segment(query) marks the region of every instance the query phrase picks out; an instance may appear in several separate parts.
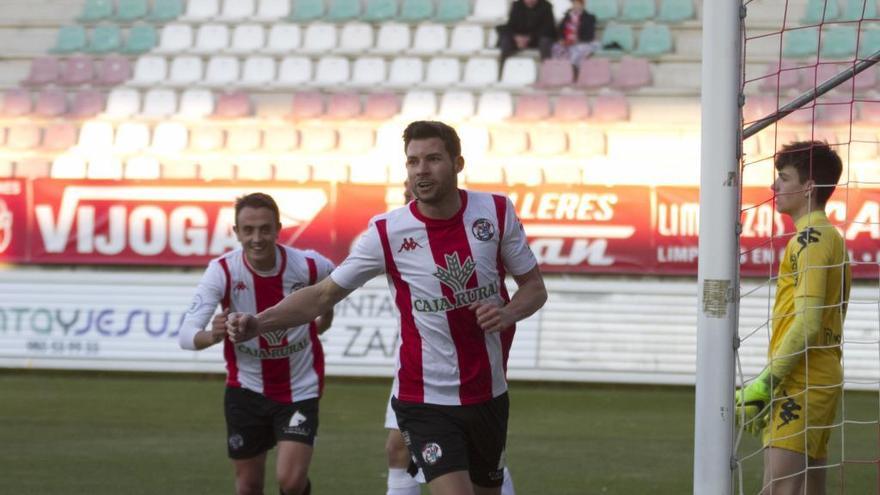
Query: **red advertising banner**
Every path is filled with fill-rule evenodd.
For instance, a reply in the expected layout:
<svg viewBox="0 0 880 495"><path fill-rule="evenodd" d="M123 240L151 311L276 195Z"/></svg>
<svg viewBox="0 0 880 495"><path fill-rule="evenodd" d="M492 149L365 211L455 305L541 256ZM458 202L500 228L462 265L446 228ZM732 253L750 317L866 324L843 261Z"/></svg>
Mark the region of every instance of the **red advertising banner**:
<svg viewBox="0 0 880 495"><path fill-rule="evenodd" d="M383 186L318 183L254 183L163 181L71 181L40 179L29 183L21 180L0 181L0 261L33 263L197 266L238 245L233 230L235 197L254 191L266 192L277 199L282 218L282 242L320 251L339 263L372 217L402 203L402 189ZM531 245L543 269L547 272L694 275L698 265L699 191L697 187L601 186L546 185L539 187L513 187L500 191L508 195L523 223ZM766 188L748 188L743 191L741 250L742 273L746 276L770 276L776 272L775 262L792 232L791 222L774 211L771 191ZM880 255L880 190L850 189L836 194L828 204L829 218L840 227L847 240L856 276L877 278Z"/></svg>

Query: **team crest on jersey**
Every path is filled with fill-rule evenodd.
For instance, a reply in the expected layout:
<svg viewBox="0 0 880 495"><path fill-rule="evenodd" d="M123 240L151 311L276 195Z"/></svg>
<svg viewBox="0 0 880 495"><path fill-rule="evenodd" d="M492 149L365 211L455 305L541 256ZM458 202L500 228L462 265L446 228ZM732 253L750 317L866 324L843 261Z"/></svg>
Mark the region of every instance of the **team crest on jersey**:
<svg viewBox="0 0 880 495"><path fill-rule="evenodd" d="M472 233L479 241L489 241L495 236L495 227L487 218L478 218L472 225Z"/></svg>
<svg viewBox="0 0 880 495"><path fill-rule="evenodd" d="M425 463L429 465L433 465L437 463L442 457L443 453L441 447L436 443L432 442L427 444L423 447L421 455Z"/></svg>

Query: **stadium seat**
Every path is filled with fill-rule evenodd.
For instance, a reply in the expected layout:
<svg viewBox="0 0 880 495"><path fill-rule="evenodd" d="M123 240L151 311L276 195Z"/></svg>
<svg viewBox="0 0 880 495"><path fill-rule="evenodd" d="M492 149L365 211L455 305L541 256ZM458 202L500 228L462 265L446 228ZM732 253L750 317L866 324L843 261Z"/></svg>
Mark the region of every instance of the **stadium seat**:
<svg viewBox="0 0 880 495"><path fill-rule="evenodd" d="M80 25L67 25L61 27L58 33L54 47L50 49L50 53L63 54L67 54L82 51L86 48L87 41L85 28Z"/></svg>
<svg viewBox="0 0 880 495"><path fill-rule="evenodd" d="M802 74L801 70L793 70L800 65L798 62L789 60L782 60L781 64L778 62L770 62L765 69L766 77L762 78L760 88L766 91L770 91L775 93L776 89L786 89L798 87L801 83L800 79ZM812 78L810 83L812 87Z"/></svg>
<svg viewBox="0 0 880 495"><path fill-rule="evenodd" d="M408 26L400 23L389 22L381 25L377 35L376 45L372 52L378 54L390 55L399 54L410 47L410 30Z"/></svg>
<svg viewBox="0 0 880 495"><path fill-rule="evenodd" d="M506 125L497 125L490 128L491 151L496 154L503 155L520 155L526 153L529 147L528 138L528 134L525 127ZM533 165L536 170L540 170L537 166Z"/></svg>
<svg viewBox="0 0 880 495"><path fill-rule="evenodd" d="M594 57L582 59L580 66L577 79L575 85L579 88L597 88L610 85L612 77L611 62L608 58Z"/></svg>
<svg viewBox="0 0 880 495"><path fill-rule="evenodd" d="M183 0L153 0L153 7L148 17L150 21L161 23L168 22L176 19L183 14Z"/></svg>
<svg viewBox="0 0 880 495"><path fill-rule="evenodd" d="M592 120L599 122L615 122L628 120L629 116L629 104L624 95L617 93L608 92L602 93L595 98L593 105Z"/></svg>
<svg viewBox="0 0 880 495"><path fill-rule="evenodd" d="M541 62L536 86L543 89L557 89L570 86L574 81L574 69L570 62L566 59L548 59Z"/></svg>
<svg viewBox="0 0 880 495"><path fill-rule="evenodd" d="M94 83L101 86L114 86L122 84L128 81L132 76L132 70L128 57L115 56L109 56L102 60L96 62L95 67L96 74Z"/></svg>
<svg viewBox="0 0 880 495"><path fill-rule="evenodd" d="M172 61L169 76L167 82L170 85L183 87L199 83L202 79L204 70L202 58L196 56L184 55L175 57Z"/></svg>
<svg viewBox="0 0 880 495"><path fill-rule="evenodd" d="M27 86L37 86L51 84L57 81L60 75L61 69L59 59L52 57L37 57L32 60L29 72L26 78L20 83Z"/></svg>
<svg viewBox="0 0 880 495"><path fill-rule="evenodd" d="M215 126L195 126L190 129L189 144L190 150L200 153L208 153L220 150L225 147L225 132L221 127Z"/></svg>
<svg viewBox="0 0 880 495"><path fill-rule="evenodd" d="M314 21L324 16L325 8L324 0L294 0L293 5L292 12L290 16L290 20L302 23Z"/></svg>
<svg viewBox="0 0 880 495"><path fill-rule="evenodd" d="M397 4L396 0L367 0L365 10L362 19L367 22L379 23L388 21L394 18L397 14Z"/></svg>
<svg viewBox="0 0 880 495"><path fill-rule="evenodd" d="M176 93L172 90L161 88L151 88L144 94L141 115L151 118L163 118L173 115L177 110L177 100Z"/></svg>
<svg viewBox="0 0 880 495"><path fill-rule="evenodd" d="M784 31L783 36L783 56L789 58L794 58L811 57L815 56L819 48L819 34L818 27L806 27L792 30Z"/></svg>
<svg viewBox="0 0 880 495"><path fill-rule="evenodd" d="M376 167L376 162L364 156L372 150L375 142L374 135L374 131L371 126L366 126L362 124L344 124L338 130L338 140L337 147L340 152L355 155L365 158L371 167ZM370 183L376 183L372 180L379 179L379 183L383 184L387 182L387 174L382 173L375 175L361 168L357 169L353 165L350 170L351 174L350 180L357 182ZM384 167L378 167L378 168L384 172Z"/></svg>
<svg viewBox="0 0 880 495"><path fill-rule="evenodd" d="M616 19L618 15L618 5L617 0L588 0L586 8L589 12L596 16L598 22L604 22Z"/></svg>
<svg viewBox="0 0 880 495"><path fill-rule="evenodd" d="M342 92L330 95L326 105L326 119L343 120L356 118L360 116L362 109L360 95L353 93Z"/></svg>
<svg viewBox="0 0 880 495"><path fill-rule="evenodd" d="M511 120L518 121L542 121L548 119L550 115L550 102L547 93L535 93L533 94L525 94L517 96L515 108Z"/></svg>
<svg viewBox="0 0 880 495"><path fill-rule="evenodd" d="M672 34L668 26L663 24L646 23L643 27L639 34L638 43L634 54L643 57L656 57L673 52L673 45Z"/></svg>
<svg viewBox="0 0 880 495"><path fill-rule="evenodd" d="M284 181L303 182L307 182L311 180L311 168L308 163L296 157L282 157L276 160L275 167L275 180Z"/></svg>
<svg viewBox="0 0 880 495"><path fill-rule="evenodd" d="M127 155L145 150L149 146L150 140L150 131L148 126L141 122L123 122L116 128L115 139L113 148L116 153Z"/></svg>
<svg viewBox="0 0 880 495"><path fill-rule="evenodd" d="M114 18L116 21L123 22L132 22L147 16L148 8L148 4L147 0L119 0L117 12Z"/></svg>
<svg viewBox="0 0 880 495"><path fill-rule="evenodd" d="M226 22L238 22L246 20L254 15L256 9L255 0L224 0L223 3L222 9L216 19Z"/></svg>
<svg viewBox="0 0 880 495"><path fill-rule="evenodd" d="M545 183L549 184L572 185L583 183L583 170L580 160L566 160L562 161L555 161L551 163L545 163L542 169L542 173ZM567 133L562 129L558 129L559 133L566 140L564 144L567 145ZM531 141L534 145L534 139L540 139L540 136L530 136ZM548 140L557 146L558 142L552 139Z"/></svg>
<svg viewBox="0 0 880 495"><path fill-rule="evenodd" d="M558 96L555 103L552 119L559 122L580 122L586 119L590 113L589 103L585 95L581 94L564 94Z"/></svg>
<svg viewBox="0 0 880 495"><path fill-rule="evenodd" d="M400 113L401 117L412 120L429 119L435 116L437 112L437 99L435 93L429 91L411 90L404 95Z"/></svg>
<svg viewBox="0 0 880 495"><path fill-rule="evenodd" d="M77 86L91 83L95 78L95 69L93 61L90 57L80 56L69 57L64 64L59 83L66 86Z"/></svg>
<svg viewBox="0 0 880 495"><path fill-rule="evenodd" d="M235 179L243 181L270 181L274 179L274 166L270 158L260 155L250 156L237 157L235 161Z"/></svg>
<svg viewBox="0 0 880 495"><path fill-rule="evenodd" d="M481 94L478 102L477 111L477 117L481 120L489 122L500 121L510 118L513 113L513 102L511 94L505 91L486 91Z"/></svg>
<svg viewBox="0 0 880 495"><path fill-rule="evenodd" d="M349 22L342 27L339 38L339 46L335 49L335 53L355 55L365 52L373 46L373 29L370 25L363 22Z"/></svg>
<svg viewBox="0 0 880 495"><path fill-rule="evenodd" d="M76 119L85 119L93 117L104 111L104 107L106 102L106 96L102 93L96 90L83 90L74 95L70 113L70 117Z"/></svg>
<svg viewBox="0 0 880 495"><path fill-rule="evenodd" d="M461 65L458 58L444 57L435 57L430 60L427 67L425 79L421 86L433 88L447 88L458 84L461 76Z"/></svg>
<svg viewBox="0 0 880 495"><path fill-rule="evenodd" d="M150 51L158 45L158 34L155 27L149 24L136 24L130 29L124 45L120 51L125 54L134 55L139 55Z"/></svg>
<svg viewBox="0 0 880 495"><path fill-rule="evenodd" d="M219 0L188 0L186 3L186 8L185 13L179 19L183 21L194 22L204 22L209 21L218 16L220 12Z"/></svg>
<svg viewBox="0 0 880 495"><path fill-rule="evenodd" d="M568 130L569 153L575 156L585 157L594 156L604 156L606 153L606 137L604 132L599 128L592 126L571 126Z"/></svg>
<svg viewBox="0 0 880 495"><path fill-rule="evenodd" d="M831 27L822 33L822 40L820 56L824 58L850 58L854 56L856 52L858 33L856 26L850 25L840 25Z"/></svg>
<svg viewBox="0 0 880 495"><path fill-rule="evenodd" d="M266 42L266 34L263 26L256 24L238 24L233 30L231 43L227 51L236 54L247 54L262 50Z"/></svg>
<svg viewBox="0 0 880 495"><path fill-rule="evenodd" d="M159 43L155 50L158 53L177 53L187 51L192 47L193 41L193 31L191 26L187 24L167 24L162 30Z"/></svg>
<svg viewBox="0 0 880 495"><path fill-rule="evenodd" d="M158 180L161 176L161 169L159 161L155 157L147 156L135 156L128 159L125 163L124 174L123 178L137 180Z"/></svg>
<svg viewBox="0 0 880 495"><path fill-rule="evenodd" d="M195 44L191 49L192 52L201 54L212 55L225 50L229 45L229 29L226 25L209 23L210 24L203 24L197 29Z"/></svg>
<svg viewBox="0 0 880 495"><path fill-rule="evenodd" d="M518 160L514 158L506 158L504 163L505 183L509 186L521 185L534 187L540 185L543 181L542 172L540 166L535 166L534 162Z"/></svg>
<svg viewBox="0 0 880 495"><path fill-rule="evenodd" d="M509 6L507 0L476 0L474 4L474 10L468 21L480 24L494 24L503 23L507 18Z"/></svg>
<svg viewBox="0 0 880 495"><path fill-rule="evenodd" d="M80 132L77 147L81 150L88 154L103 152L112 149L114 140L114 130L113 126L110 122L100 121L90 121L83 123Z"/></svg>
<svg viewBox="0 0 880 495"><path fill-rule="evenodd" d="M375 120L386 120L398 114L400 110L401 103L399 97L393 93L371 93L367 95L364 107L364 118Z"/></svg>
<svg viewBox="0 0 880 495"><path fill-rule="evenodd" d="M399 16L399 20L406 23L415 23L428 20L433 17L435 9L434 8L434 4L432 0L402 0L402 2Z"/></svg>
<svg viewBox="0 0 880 495"><path fill-rule="evenodd" d="M438 118L445 121L459 122L470 118L474 115L475 109L475 98L473 93L468 91L447 91L441 95Z"/></svg>
<svg viewBox="0 0 880 495"><path fill-rule="evenodd" d="M273 153L282 153L294 150L298 147L299 141L299 136L295 127L291 126L272 126L264 129L263 136L263 148L266 152Z"/></svg>
<svg viewBox="0 0 880 495"><path fill-rule="evenodd" d="M300 146L302 150L308 153L324 153L332 151L337 147L338 137L335 129L330 127L319 125L307 125L300 128L300 135L301 137ZM325 166L319 167L315 167L313 177L316 180L339 181L347 180L347 170L343 167L336 167L331 164L324 164ZM337 171L345 171L341 174Z"/></svg>
<svg viewBox="0 0 880 495"><path fill-rule="evenodd" d="M305 54L323 54L334 49L337 44L337 31L335 25L324 23L312 23L307 26L304 33L303 42L298 52Z"/></svg>
<svg viewBox="0 0 880 495"><path fill-rule="evenodd" d="M67 154L63 154L58 156L53 160L50 171L50 177L57 179L82 179L86 177L87 165L85 159L79 156Z"/></svg>
<svg viewBox="0 0 880 495"><path fill-rule="evenodd" d="M637 89L651 84L652 79L650 63L646 59L629 57L623 57L616 68L611 85L619 89L628 90Z"/></svg>
<svg viewBox="0 0 880 495"><path fill-rule="evenodd" d="M470 1L466 0L437 0L438 2L435 20L438 22L451 24L460 22L467 18L470 14Z"/></svg>
<svg viewBox="0 0 880 495"><path fill-rule="evenodd" d="M347 83L350 77L350 65L347 58L336 56L325 56L318 60L312 84L319 87L326 88L335 88L343 85Z"/></svg>
<svg viewBox="0 0 880 495"><path fill-rule="evenodd" d="M838 18L840 14L838 2L835 0L831 1L825 0L807 0L806 8L803 16L800 21L803 24L819 24L825 22L834 20Z"/></svg>
<svg viewBox="0 0 880 495"><path fill-rule="evenodd" d="M420 85L423 79L424 67L422 59L413 57L398 57L393 60L391 64L388 77L384 86L395 88L407 88Z"/></svg>
<svg viewBox="0 0 880 495"><path fill-rule="evenodd" d="M171 155L177 154L186 149L188 141L188 133L187 129L183 124L176 122L161 122L154 128L151 148L157 153Z"/></svg>
<svg viewBox="0 0 880 495"><path fill-rule="evenodd" d="M77 139L77 126L69 122L56 122L47 126L45 130L42 142L42 148L49 151L64 151L71 148L76 145Z"/></svg>
<svg viewBox="0 0 880 495"><path fill-rule="evenodd" d="M7 117L17 117L27 115L31 113L33 109L33 103L30 91L18 88L14 88L3 91L3 106L0 115Z"/></svg>
<svg viewBox="0 0 880 495"><path fill-rule="evenodd" d="M536 125L528 129L530 148L530 152L540 156L549 156L560 155L566 153L568 144L567 139L566 128L554 125ZM572 182L579 183L581 182L579 174L572 174L570 169L563 167L561 163L549 163L544 166L543 171L551 171L554 183L563 183L576 177L578 179ZM548 174L544 173L545 180Z"/></svg>
<svg viewBox="0 0 880 495"><path fill-rule="evenodd" d="M274 24L270 29L266 46L262 51L273 54L285 54L297 50L301 43L302 33L300 27L295 24Z"/></svg>
<svg viewBox="0 0 880 495"><path fill-rule="evenodd" d="M467 163L464 169L464 174L468 184L494 184L499 185L505 182L503 166L496 161L482 160L478 163ZM486 134L488 136L488 130L487 129ZM488 144L488 137L486 139Z"/></svg>
<svg viewBox="0 0 880 495"><path fill-rule="evenodd" d="M628 22L642 22L653 18L656 14L656 6L654 0L623 0L623 4L621 14L621 20Z"/></svg>
<svg viewBox="0 0 880 495"><path fill-rule="evenodd" d="M290 117L294 120L302 120L318 118L323 116L325 112L324 100L321 94L317 92L307 91L300 91L293 95Z"/></svg>
<svg viewBox="0 0 880 495"><path fill-rule="evenodd" d="M249 95L243 92L225 92L217 95L213 116L219 118L235 119L239 118L248 117L253 114L253 106Z"/></svg>
<svg viewBox="0 0 880 495"><path fill-rule="evenodd" d="M275 60L271 57L263 56L250 56L245 59L240 84L245 86L254 88L261 87L267 87L274 83L276 72Z"/></svg>
<svg viewBox="0 0 880 495"><path fill-rule="evenodd" d="M312 63L310 59L302 56L290 56L283 58L278 71L278 77L274 86L281 88L296 88L301 86L310 82L312 78Z"/></svg>
<svg viewBox="0 0 880 495"><path fill-rule="evenodd" d="M122 37L120 28L116 25L99 25L94 28L91 34L91 39L84 51L97 54L103 54L117 51L121 49L122 45Z"/></svg>
<svg viewBox="0 0 880 495"><path fill-rule="evenodd" d="M119 158L109 155L93 156L89 159L87 169L86 178L97 180L103 179L120 180L123 176L123 166L122 162Z"/></svg>
<svg viewBox="0 0 880 495"><path fill-rule="evenodd" d="M856 21L864 19L877 19L877 6L875 1L869 0L845 0L843 13L841 14L840 21Z"/></svg>
<svg viewBox="0 0 880 495"><path fill-rule="evenodd" d="M835 125L850 124L854 119L856 111L851 102L846 102L838 104L817 105L815 123L818 124Z"/></svg>
<svg viewBox="0 0 880 495"><path fill-rule="evenodd" d="M258 6L256 14L254 16L254 20L259 21L279 21L290 15L291 4L290 0L260 0Z"/></svg>
<svg viewBox="0 0 880 495"><path fill-rule="evenodd" d="M694 0L661 0L659 12L657 20L661 22L672 23L676 23L696 18L695 12Z"/></svg>
<svg viewBox="0 0 880 495"><path fill-rule="evenodd" d="M873 28L875 29L863 29L860 33L859 37L858 56L861 59L866 58L880 50L880 29Z"/></svg>
<svg viewBox="0 0 880 495"><path fill-rule="evenodd" d="M259 149L262 143L262 135L261 131L258 127L248 126L235 126L227 129L227 136L226 149L231 152L238 153L250 152Z"/></svg>
<svg viewBox="0 0 880 495"><path fill-rule="evenodd" d="M114 5L113 0L86 0L80 15L76 19L77 21L85 23L91 23L109 18L113 15Z"/></svg>
<svg viewBox="0 0 880 495"><path fill-rule="evenodd" d="M28 123L15 123L8 128L7 135L7 140L6 147L11 150L18 151L30 150L38 148L41 144L43 131L41 127L37 125Z"/></svg>
<svg viewBox="0 0 880 495"><path fill-rule="evenodd" d="M329 21L335 23L339 23L352 20L358 18L361 13L361 4L360 0L329 0L330 3L327 11L326 18Z"/></svg>
<svg viewBox="0 0 880 495"><path fill-rule="evenodd" d="M187 119L199 119L207 117L213 113L214 109L214 99L213 94L209 90L197 88L190 88L183 91L180 97L178 116Z"/></svg>
<svg viewBox="0 0 880 495"><path fill-rule="evenodd" d="M632 52L634 43L634 37L631 25L622 24L615 22L609 22L604 29L601 40L601 44L603 47L611 45L615 43L621 47L620 50L603 49L601 52L611 54L623 52Z"/></svg>
<svg viewBox="0 0 880 495"><path fill-rule="evenodd" d="M385 59L380 57L359 57L354 62L351 79L348 83L349 86L360 88L370 88L381 85L385 82L387 71L387 65Z"/></svg>
<svg viewBox="0 0 880 495"><path fill-rule="evenodd" d="M240 76L240 64L237 58L229 56L214 56L209 59L202 84L211 87L224 87L236 84Z"/></svg>
<svg viewBox="0 0 880 495"><path fill-rule="evenodd" d="M68 107L67 96L65 91L58 89L44 89L37 95L36 102L34 109L34 114L41 117L56 117L66 114Z"/></svg>
<svg viewBox="0 0 880 495"><path fill-rule="evenodd" d="M501 78L497 83L497 87L508 88L521 88L535 84L537 77L537 65L534 58L519 56L515 56L507 59L502 70Z"/></svg>
<svg viewBox="0 0 880 495"><path fill-rule="evenodd" d="M447 28L443 25L431 23L423 23L417 27L413 36L413 42L412 47L406 53L416 55L435 55L445 50L447 46Z"/></svg>
<svg viewBox="0 0 880 495"><path fill-rule="evenodd" d="M104 111L104 115L110 118L128 118L138 113L141 105L140 96L137 90L129 88L114 88L108 95Z"/></svg>

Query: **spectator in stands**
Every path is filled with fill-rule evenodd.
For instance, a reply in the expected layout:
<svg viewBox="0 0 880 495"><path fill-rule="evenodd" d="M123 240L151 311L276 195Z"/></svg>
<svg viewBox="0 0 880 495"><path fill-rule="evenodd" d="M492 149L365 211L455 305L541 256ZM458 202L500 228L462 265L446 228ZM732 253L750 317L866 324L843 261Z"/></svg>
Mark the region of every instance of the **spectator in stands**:
<svg viewBox="0 0 880 495"><path fill-rule="evenodd" d="M498 35L498 45L501 51L500 62L502 69L505 60L518 51L530 48L538 48L542 59L550 58L553 45L557 38L555 22L552 6L547 0L515 0L512 5L507 23L496 28Z"/></svg>
<svg viewBox="0 0 880 495"><path fill-rule="evenodd" d="M552 47L552 57L568 59L577 68L583 58L588 57L600 48L599 42L595 40L596 17L585 10L584 0L572 0L571 7L565 14L558 27L560 38Z"/></svg>

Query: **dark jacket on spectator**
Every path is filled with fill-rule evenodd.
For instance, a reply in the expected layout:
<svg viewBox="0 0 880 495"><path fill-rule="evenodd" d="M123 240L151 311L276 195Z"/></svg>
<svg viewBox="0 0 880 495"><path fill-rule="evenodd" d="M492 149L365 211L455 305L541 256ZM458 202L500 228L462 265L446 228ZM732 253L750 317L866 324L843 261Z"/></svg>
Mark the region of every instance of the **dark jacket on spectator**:
<svg viewBox="0 0 880 495"><path fill-rule="evenodd" d="M588 12L584 10L581 15L580 22L578 29L578 41L583 42L589 42L594 41L595 37L596 23L596 17ZM572 11L568 10L563 17L558 26L559 35L561 38L564 31L565 25L568 21Z"/></svg>
<svg viewBox="0 0 880 495"><path fill-rule="evenodd" d="M534 38L545 37L556 39L557 35L555 21L552 6L547 0L538 0L537 4L532 8L528 8L522 0L516 0L511 7L508 22L504 25L498 27L499 35L507 33L515 35L530 35Z"/></svg>

